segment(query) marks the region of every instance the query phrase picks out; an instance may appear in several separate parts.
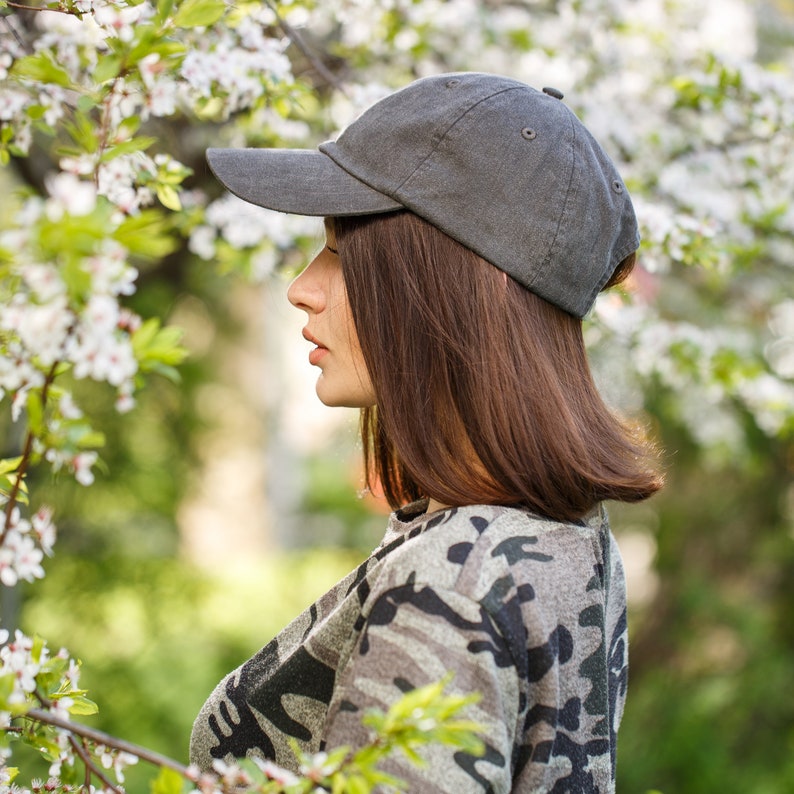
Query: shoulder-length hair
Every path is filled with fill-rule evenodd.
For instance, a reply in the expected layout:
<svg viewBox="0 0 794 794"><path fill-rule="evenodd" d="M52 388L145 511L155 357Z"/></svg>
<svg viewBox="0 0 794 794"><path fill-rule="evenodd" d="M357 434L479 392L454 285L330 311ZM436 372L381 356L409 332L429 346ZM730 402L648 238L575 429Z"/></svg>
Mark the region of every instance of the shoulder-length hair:
<svg viewBox="0 0 794 794"><path fill-rule="evenodd" d="M376 407L362 409L361 428L367 486L380 486L393 509L425 496L446 505L487 504L522 505L541 515L564 521L579 520L603 500L640 501L658 490L662 483L650 446L605 406L593 382L584 346L581 321L530 292L494 266L411 212L400 211L389 214L331 218L355 326L377 399ZM633 254L619 266L608 287L625 277L635 261Z"/></svg>

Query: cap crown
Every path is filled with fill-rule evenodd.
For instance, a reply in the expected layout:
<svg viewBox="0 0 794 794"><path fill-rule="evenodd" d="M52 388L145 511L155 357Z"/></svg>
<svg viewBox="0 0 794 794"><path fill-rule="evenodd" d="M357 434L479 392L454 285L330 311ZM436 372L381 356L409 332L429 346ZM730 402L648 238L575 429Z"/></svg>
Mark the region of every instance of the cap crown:
<svg viewBox="0 0 794 794"><path fill-rule="evenodd" d="M463 73L421 79L375 104L347 128L336 141L320 145L320 150L351 175L421 216L504 271L532 291L576 316L584 316L619 262L639 246L639 233L630 197L613 163L579 120L560 100L512 79L491 75Z"/></svg>

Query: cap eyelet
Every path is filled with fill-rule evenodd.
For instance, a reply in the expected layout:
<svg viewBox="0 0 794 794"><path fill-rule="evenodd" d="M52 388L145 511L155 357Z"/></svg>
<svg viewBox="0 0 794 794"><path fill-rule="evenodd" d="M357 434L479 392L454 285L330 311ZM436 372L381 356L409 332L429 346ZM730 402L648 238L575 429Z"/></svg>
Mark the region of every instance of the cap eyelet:
<svg viewBox="0 0 794 794"><path fill-rule="evenodd" d="M459 79L452 79L448 81L447 81L445 85L446 88L453 88L460 84L461 80Z"/></svg>
<svg viewBox="0 0 794 794"><path fill-rule="evenodd" d="M521 130L521 136L527 140L531 140L535 139L537 134L536 131L528 127L526 127Z"/></svg>
<svg viewBox="0 0 794 794"><path fill-rule="evenodd" d="M612 183L612 187L615 192L619 194L623 192L624 188L622 183L618 180L614 180Z"/></svg>
<svg viewBox="0 0 794 794"><path fill-rule="evenodd" d="M560 90L552 87L542 87L543 94L544 93L559 100L563 100L564 94Z"/></svg>

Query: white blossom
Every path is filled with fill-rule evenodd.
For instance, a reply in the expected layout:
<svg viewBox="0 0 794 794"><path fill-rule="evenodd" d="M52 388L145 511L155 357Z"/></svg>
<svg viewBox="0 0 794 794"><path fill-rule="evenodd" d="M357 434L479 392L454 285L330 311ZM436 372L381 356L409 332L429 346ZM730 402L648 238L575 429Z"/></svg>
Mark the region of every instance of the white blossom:
<svg viewBox="0 0 794 794"><path fill-rule="evenodd" d="M22 346L17 348L23 359L19 375L23 377L28 376L23 382L40 381L39 376L31 377L32 371L23 362L29 356L38 358L44 367L48 367L61 358L74 319L65 294L57 293L49 302L38 304L31 301L23 294L16 295L7 306L0 307L0 328L15 332ZM23 347L30 353L22 353Z"/></svg>
<svg viewBox="0 0 794 794"><path fill-rule="evenodd" d="M47 215L50 220L57 221L66 213L76 217L90 214L94 209L96 205L97 190L92 183L79 179L75 174L60 172L47 178L46 185L51 198L46 204Z"/></svg>
<svg viewBox="0 0 794 794"><path fill-rule="evenodd" d="M770 436L776 435L790 416L794 400L794 384L784 382L769 374L765 373L755 378L745 380L738 387L739 394L753 414L760 428Z"/></svg>
<svg viewBox="0 0 794 794"><path fill-rule="evenodd" d="M0 80L5 80L8 75L8 69L11 65L13 63L13 59L10 53L5 53L0 53Z"/></svg>
<svg viewBox="0 0 794 794"><path fill-rule="evenodd" d="M3 540L0 550L0 582L7 586L14 586L20 579L28 581L43 578L44 572L41 563L43 559L43 549L51 549L54 538L54 527L48 520L45 527L43 516L37 516L32 523L20 516L19 508L15 507L8 516L6 508L0 516L0 534Z"/></svg>
<svg viewBox="0 0 794 794"><path fill-rule="evenodd" d="M269 760L253 757L253 760L256 765L263 773L267 779L275 781L285 786L295 785L300 782L299 778L293 773L281 767Z"/></svg>
<svg viewBox="0 0 794 794"><path fill-rule="evenodd" d="M92 468L98 458L98 453L91 451L87 451L79 454L73 458L72 465L75 474L75 478L81 485L90 486L94 481L94 475Z"/></svg>
<svg viewBox="0 0 794 794"><path fill-rule="evenodd" d="M135 26L143 22L154 14L154 8L150 3L144 2L133 5L124 5L108 2L104 3L99 0L95 0L93 10L93 18L95 22L107 31L110 35L114 35L124 42L129 42L133 39Z"/></svg>
<svg viewBox="0 0 794 794"><path fill-rule="evenodd" d="M215 256L215 242L217 237L215 229L211 226L204 224L196 227L192 230L188 244L189 250L202 258L206 260L212 260Z"/></svg>
<svg viewBox="0 0 794 794"><path fill-rule="evenodd" d="M154 161L143 152L120 156L100 165L98 169L98 193L104 196L126 214L134 213L142 207L152 203L154 196L153 191L138 184L144 176L152 176L158 171Z"/></svg>
<svg viewBox="0 0 794 794"><path fill-rule="evenodd" d="M52 554L57 532L56 528L52 521L52 509L46 506L42 506L34 515L31 520L31 528L37 539L42 550L48 555Z"/></svg>
<svg viewBox="0 0 794 794"><path fill-rule="evenodd" d="M0 120L5 121L10 121L15 119L30 101L29 95L19 90L0 86Z"/></svg>
<svg viewBox="0 0 794 794"><path fill-rule="evenodd" d="M103 767L107 769L112 768L119 783L125 782L124 770L128 766L138 763L138 757L129 753L112 748L108 748L98 744L96 751L97 754Z"/></svg>

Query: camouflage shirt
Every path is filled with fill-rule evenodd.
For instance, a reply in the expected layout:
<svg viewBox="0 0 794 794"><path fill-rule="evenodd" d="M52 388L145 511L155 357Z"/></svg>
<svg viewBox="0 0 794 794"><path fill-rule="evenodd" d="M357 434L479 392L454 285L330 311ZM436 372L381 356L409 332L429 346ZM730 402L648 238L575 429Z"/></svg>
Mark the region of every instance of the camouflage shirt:
<svg viewBox="0 0 794 794"><path fill-rule="evenodd" d="M293 736L306 751L366 742L369 731L360 724L365 709L386 707L405 691L440 679L450 670L455 676L447 691L482 692L481 701L465 714L485 726L486 755L478 758L441 746L431 746L423 753L429 762L419 769L400 756L390 759L384 768L409 782L411 791L438 792L606 793L614 791L616 733L622 715L627 683L627 641L625 587L621 558L602 509L580 524L567 524L541 518L521 509L496 506L470 506L425 514L415 505L393 514L384 540L371 556L289 625L261 651L221 681L196 718L191 741L191 761L206 769L214 761L258 753L293 771L296 763L287 738Z"/></svg>

